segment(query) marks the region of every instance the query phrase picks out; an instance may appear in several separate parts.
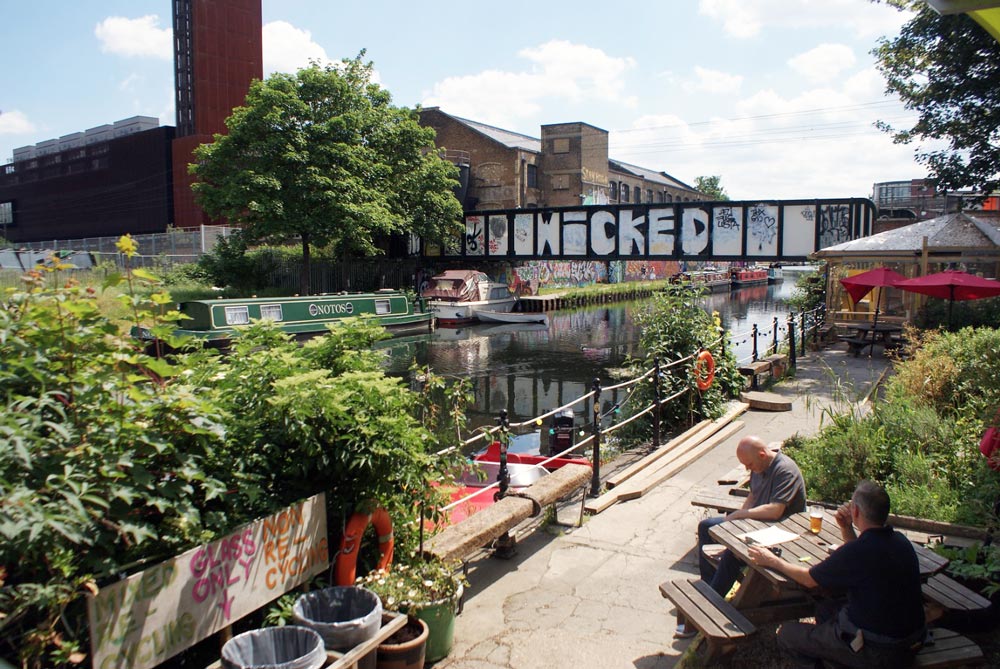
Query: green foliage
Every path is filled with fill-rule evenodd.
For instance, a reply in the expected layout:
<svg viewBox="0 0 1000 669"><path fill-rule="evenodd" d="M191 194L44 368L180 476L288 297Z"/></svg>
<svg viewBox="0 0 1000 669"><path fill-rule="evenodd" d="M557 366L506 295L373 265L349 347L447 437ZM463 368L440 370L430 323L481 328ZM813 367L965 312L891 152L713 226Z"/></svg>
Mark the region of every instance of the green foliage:
<svg viewBox="0 0 1000 669"><path fill-rule="evenodd" d="M932 298L928 298L926 303L919 310L913 320L915 326L924 329L943 328L954 331L969 327L995 327L1000 321L1000 298L992 298L970 301L957 301L949 308L948 300Z"/></svg>
<svg viewBox="0 0 1000 669"><path fill-rule="evenodd" d="M414 550L421 509L433 520L443 496L433 484L446 480L463 459L460 451L438 456L437 428L460 424L461 402L469 388L427 376L438 405L426 406L432 394L412 392L382 372L379 357L369 347L385 333L364 319L351 322L301 347L270 324L251 324L234 341L228 358L200 348L157 359L148 355L99 306L96 290L46 281L47 269L31 272L26 290L8 292L0 307L0 395L6 404L0 417L0 651L2 658L19 654L25 667L46 667L83 662L87 631L82 596L100 584L169 557L317 492L326 491L333 542L342 519L357 505L373 500L388 509L395 523L397 551ZM184 341L170 334L178 318L169 295L156 291L157 279L142 269L107 277L107 287L125 287L120 299L132 325L146 327L176 348L184 349ZM127 257L136 250L127 236L118 245Z"/></svg>
<svg viewBox="0 0 1000 669"><path fill-rule="evenodd" d="M59 266L30 272L26 290L8 293L0 309L0 393L6 406L0 416L0 519L0 609L7 614L0 619L0 655L11 657L17 648L26 666L55 665L66 659L68 650L79 646L80 620L68 621L63 615L90 582L120 571L126 565L165 557L210 535L224 485L214 452L223 442L222 416L198 388L177 375L175 366L147 356L101 312L93 289L82 289L70 281L65 287L45 288L44 272L61 270ZM150 300L126 295L121 298L137 322L163 322L166 297L154 293ZM123 278L134 287L150 280L138 269ZM110 276L109 285L124 279Z"/></svg>
<svg viewBox="0 0 1000 669"><path fill-rule="evenodd" d="M730 198L721 184L721 176L699 176L695 178L695 189L708 196L711 200L726 201L730 200Z"/></svg>
<svg viewBox="0 0 1000 669"><path fill-rule="evenodd" d="M914 13L895 39L880 39L878 48L873 52L877 59L877 65L887 82L887 93L898 95L907 108L917 112L919 118L910 129L897 129L882 121L878 126L892 135L895 143L927 142L932 145L948 144L945 149L917 147L916 159L928 167L939 189L952 191L969 188L988 195L1000 187L996 166L1000 161L1000 146L993 140L1000 126L1000 91L996 84L1000 76L1000 44L967 14L939 15L927 3L897 0L889 3Z"/></svg>
<svg viewBox="0 0 1000 669"><path fill-rule="evenodd" d="M810 312L825 305L826 297L826 274L824 266L817 266L815 272L799 274L792 295L788 298L787 302L792 309L797 312Z"/></svg>
<svg viewBox="0 0 1000 669"><path fill-rule="evenodd" d="M394 565L389 572L378 570L357 579L357 584L373 592L379 596L385 610L412 613L424 606L456 598L463 581L457 574L460 565L447 563L436 559L423 560L415 556L411 556L401 564Z"/></svg>
<svg viewBox="0 0 1000 669"><path fill-rule="evenodd" d="M647 310L636 317L642 332L640 343L647 356L640 366L647 370L657 357L664 369L662 397L667 397L685 388L691 390L684 396L688 399L669 403L664 409L663 418L670 424L681 424L693 414L716 417L722 414L726 402L744 384L731 348L723 354L719 343L721 324L716 314L710 314L698 303L699 292L688 286L670 285L649 300ZM704 394L697 390L691 361L668 367L671 363L695 354L702 346L709 348L715 360L715 381Z"/></svg>
<svg viewBox="0 0 1000 669"><path fill-rule="evenodd" d="M884 400L875 404L867 414L842 413L831 417L831 421L816 437L788 446L806 478L811 497L834 502L848 499L858 480L869 478L884 484L890 493L895 513L982 526L996 523L991 511L994 500L1000 495L1000 481L978 452L978 440L1000 404L1000 331L988 329L968 329L958 333L932 333L917 340L910 358L897 364L895 373L886 384Z"/></svg>
<svg viewBox="0 0 1000 669"><path fill-rule="evenodd" d="M965 580L982 584L981 593L990 598L1000 590L1000 547L995 544L985 545L977 543L967 547L957 547L937 546L934 550L950 560L947 569L948 573Z"/></svg>
<svg viewBox="0 0 1000 669"><path fill-rule="evenodd" d="M195 150L197 162L190 167L200 181L193 186L201 206L212 216L225 218L242 226L247 243L278 242L299 237L303 251L302 294L308 294L309 245L329 246L337 253L376 254L375 237L411 231L437 242L458 231L462 208L452 192L457 185L457 168L443 160L433 146L434 130L420 126L414 111L392 106L390 93L371 81L372 64L362 62L363 51L357 58L345 60L338 67L313 65L294 74L275 73L265 80L252 82L245 106L237 108L227 122L228 133Z"/></svg>

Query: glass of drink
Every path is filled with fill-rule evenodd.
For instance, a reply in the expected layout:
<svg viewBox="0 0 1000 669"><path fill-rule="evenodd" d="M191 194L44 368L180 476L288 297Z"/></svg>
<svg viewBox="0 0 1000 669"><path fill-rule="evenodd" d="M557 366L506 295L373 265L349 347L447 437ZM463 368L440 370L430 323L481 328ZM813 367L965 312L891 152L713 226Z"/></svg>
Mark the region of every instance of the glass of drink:
<svg viewBox="0 0 1000 669"><path fill-rule="evenodd" d="M818 534L821 532L824 512L823 508L819 506L812 506L809 511L810 523L810 532L814 534Z"/></svg>

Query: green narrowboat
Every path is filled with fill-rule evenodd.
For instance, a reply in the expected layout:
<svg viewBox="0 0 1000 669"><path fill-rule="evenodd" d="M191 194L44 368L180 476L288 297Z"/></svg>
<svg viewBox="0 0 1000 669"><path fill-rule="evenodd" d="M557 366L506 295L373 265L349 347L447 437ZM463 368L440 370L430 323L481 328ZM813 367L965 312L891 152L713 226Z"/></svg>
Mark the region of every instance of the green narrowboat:
<svg viewBox="0 0 1000 669"><path fill-rule="evenodd" d="M401 291L387 289L368 293L342 293L300 297L288 297L194 300L181 303L178 310L187 317L179 323L178 334L189 335L211 341L228 339L238 326L261 320L273 321L280 329L288 333L305 336L327 332L327 325L351 317L372 317L393 334L428 331L432 328L433 313L415 308L408 295Z"/></svg>

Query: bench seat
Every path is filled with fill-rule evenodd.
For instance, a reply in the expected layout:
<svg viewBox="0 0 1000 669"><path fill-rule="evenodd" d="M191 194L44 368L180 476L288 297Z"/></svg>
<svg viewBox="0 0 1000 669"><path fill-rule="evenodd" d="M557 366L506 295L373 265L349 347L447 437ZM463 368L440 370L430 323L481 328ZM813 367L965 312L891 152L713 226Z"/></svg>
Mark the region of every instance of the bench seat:
<svg viewBox="0 0 1000 669"><path fill-rule="evenodd" d="M758 360L739 367L739 373L744 376L750 379L750 386L753 391L759 389L758 376L762 374L770 374L772 366L771 363L765 360Z"/></svg>
<svg viewBox="0 0 1000 669"><path fill-rule="evenodd" d="M659 587L662 596L673 602L677 609L678 619L698 630L706 641L707 651L705 662L709 665L712 660L733 650L738 643L748 638L756 632L756 627L742 614L706 583L698 579L677 579L662 583Z"/></svg>
<svg viewBox="0 0 1000 669"><path fill-rule="evenodd" d="M991 602L980 594L966 587L944 574L936 574L921 586L924 598L948 611L984 611L990 607Z"/></svg>
<svg viewBox="0 0 1000 669"><path fill-rule="evenodd" d="M849 337L841 340L847 343L849 352L856 357L866 348L875 344L870 339L854 337Z"/></svg>
<svg viewBox="0 0 1000 669"><path fill-rule="evenodd" d="M918 652L911 666L918 669L941 669L981 664L984 660L984 655L980 647L970 639L950 630L939 628L932 629L933 643L925 646Z"/></svg>

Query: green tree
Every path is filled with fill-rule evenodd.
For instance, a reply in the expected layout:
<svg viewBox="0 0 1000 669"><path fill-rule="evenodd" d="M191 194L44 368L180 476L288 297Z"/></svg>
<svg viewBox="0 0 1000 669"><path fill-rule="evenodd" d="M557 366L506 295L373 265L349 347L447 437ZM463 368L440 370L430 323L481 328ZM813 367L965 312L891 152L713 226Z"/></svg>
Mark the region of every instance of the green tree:
<svg viewBox="0 0 1000 669"><path fill-rule="evenodd" d="M896 129L886 122L878 122L878 127L892 135L895 143L906 144L919 141L944 142L947 148L917 148L916 159L927 167L939 189L948 190L972 188L988 195L999 187L1000 146L995 140L1000 123L1000 45L967 14L940 16L925 3L908 0L891 0L891 4L902 10L915 12L895 39L882 38L873 53L877 58L877 66L887 81L887 93L898 95L907 108L918 113L918 120L910 129Z"/></svg>
<svg viewBox="0 0 1000 669"><path fill-rule="evenodd" d="M695 180L695 188L700 192L710 197L711 199L719 201L728 201L730 198L721 184L721 176L698 176Z"/></svg>
<svg viewBox="0 0 1000 669"><path fill-rule="evenodd" d="M223 217L242 226L247 243L286 240L297 236L302 242L303 258L300 293L309 294L309 245L329 246L337 253L377 254L375 239L381 235L411 231L439 242L456 231L462 210L452 190L458 185L456 168L442 159L434 147L434 130L420 126L415 111L392 106L390 93L371 81L372 64L362 62L363 51L356 59L345 59L341 65L322 67L315 63L293 75L280 73L252 84L244 106L236 109L227 121L228 135L216 135L214 142L195 149L196 163L189 169L200 181L193 186L201 206L210 216Z"/></svg>

